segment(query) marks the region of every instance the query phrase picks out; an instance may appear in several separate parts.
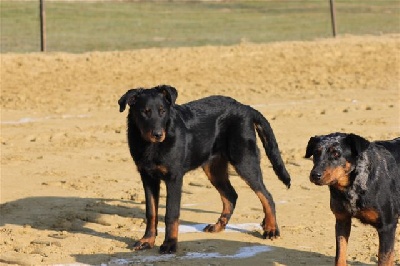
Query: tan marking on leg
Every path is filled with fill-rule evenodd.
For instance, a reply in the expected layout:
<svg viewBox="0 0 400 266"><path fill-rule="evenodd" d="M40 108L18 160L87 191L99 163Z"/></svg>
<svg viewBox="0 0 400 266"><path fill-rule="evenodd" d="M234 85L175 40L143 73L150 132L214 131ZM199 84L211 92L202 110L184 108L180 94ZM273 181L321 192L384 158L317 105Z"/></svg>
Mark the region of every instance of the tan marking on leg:
<svg viewBox="0 0 400 266"><path fill-rule="evenodd" d="M232 209L231 202L223 194L221 190L216 187L220 194L221 200L223 204L223 209L221 215L216 224L212 225L209 225L203 230L209 232L219 232L225 229L226 225L229 221L230 217L232 213ZM227 163L223 169L222 167L222 163L220 168L211 168L212 161L211 163L204 165L203 168L204 171L210 181L214 186L217 182L221 183L221 181L229 183L229 176L227 170ZM218 163L219 161L215 162Z"/></svg>
<svg viewBox="0 0 400 266"><path fill-rule="evenodd" d="M339 241L339 246L340 246L338 254L338 257L336 262L336 266L346 266L347 264L346 260L347 254L347 249L348 241L345 237L341 236L338 241Z"/></svg>
<svg viewBox="0 0 400 266"><path fill-rule="evenodd" d="M211 182L212 184L212 178L213 178L211 174L210 167L210 165L208 164L204 165L203 164L203 169L208 178Z"/></svg>
<svg viewBox="0 0 400 266"><path fill-rule="evenodd" d="M347 259L347 255L348 237L350 236L341 236L337 237L338 231L337 227L336 229L336 238L337 244L336 248L337 248L336 252L335 265L338 266L346 266L347 264L346 257ZM338 223L339 222L344 222L349 220L350 219L349 223L350 223L348 226L350 226L349 230L351 230L351 216L348 215L350 214L339 212L334 212L334 214L336 218L336 227ZM351 232L350 231L347 233L349 234ZM343 233L343 231L340 232Z"/></svg>
<svg viewBox="0 0 400 266"><path fill-rule="evenodd" d="M270 232L271 231L275 231L276 229L276 218L274 214L267 198L260 192L256 192L256 194L260 200L263 207L264 215L265 213L265 218L263 226L264 231Z"/></svg>
<svg viewBox="0 0 400 266"><path fill-rule="evenodd" d="M378 265L381 266L392 266L394 265L394 261L395 253L393 250L387 253L379 253L378 256Z"/></svg>
<svg viewBox="0 0 400 266"><path fill-rule="evenodd" d="M146 226L146 232L144 237L142 238L154 237L154 239L157 234L157 230L158 212L157 207L154 198L151 198L151 209L152 207L151 213L153 213L152 217L149 220L147 217ZM146 235L146 233L150 233L150 235Z"/></svg>
<svg viewBox="0 0 400 266"><path fill-rule="evenodd" d="M176 219L173 223L168 225L170 228L169 232L169 236L168 237L173 239L177 239L178 238L179 226L179 221L177 220Z"/></svg>
<svg viewBox="0 0 400 266"><path fill-rule="evenodd" d="M165 239L163 243L160 247L160 253L165 254L175 253L177 249L178 238L179 224L179 220L177 219L172 222L173 223L166 224L167 229L166 232Z"/></svg>

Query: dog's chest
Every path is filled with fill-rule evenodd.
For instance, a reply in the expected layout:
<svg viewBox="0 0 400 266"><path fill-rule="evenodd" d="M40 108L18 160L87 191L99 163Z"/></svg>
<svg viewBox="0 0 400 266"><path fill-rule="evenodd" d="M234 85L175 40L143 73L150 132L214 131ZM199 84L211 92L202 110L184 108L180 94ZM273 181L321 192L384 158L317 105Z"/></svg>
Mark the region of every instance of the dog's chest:
<svg viewBox="0 0 400 266"><path fill-rule="evenodd" d="M346 191L339 191L335 189L331 189L331 206L332 210L338 211L342 212L343 211L354 216L358 213L363 209L368 207L368 201L365 200L365 190L361 189L358 185L352 186Z"/></svg>
<svg viewBox="0 0 400 266"><path fill-rule="evenodd" d="M379 219L379 213L377 208L373 201L371 201L371 197L366 190L364 190L359 187L355 186L348 190L344 195L344 197L340 202L342 206L348 214L349 213L353 218L354 216L364 223L373 225L377 223Z"/></svg>
<svg viewBox="0 0 400 266"><path fill-rule="evenodd" d="M362 207L360 204L362 201L362 200L359 194L358 194L353 190L354 191L350 191L346 194L346 198L342 202L343 207L347 210L346 211L354 216L357 212L359 212Z"/></svg>
<svg viewBox="0 0 400 266"><path fill-rule="evenodd" d="M135 158L135 162L140 172L145 173L150 176L155 178L162 179L166 179L170 177L171 173L171 162L167 160L165 155L161 154L156 150L149 149L144 151L141 155Z"/></svg>
<svg viewBox="0 0 400 266"><path fill-rule="evenodd" d="M353 215L357 213L361 210L370 207L368 199L369 195L368 194L368 181L370 173L368 168L365 164L366 158L362 161L363 162L358 164L357 169L357 174L352 185L348 189L345 193L345 199L343 202L344 206L349 213L353 214Z"/></svg>
<svg viewBox="0 0 400 266"><path fill-rule="evenodd" d="M146 172L151 177L164 180L169 178L171 173L170 171L170 167L166 165L162 164L147 164L142 167L142 171Z"/></svg>

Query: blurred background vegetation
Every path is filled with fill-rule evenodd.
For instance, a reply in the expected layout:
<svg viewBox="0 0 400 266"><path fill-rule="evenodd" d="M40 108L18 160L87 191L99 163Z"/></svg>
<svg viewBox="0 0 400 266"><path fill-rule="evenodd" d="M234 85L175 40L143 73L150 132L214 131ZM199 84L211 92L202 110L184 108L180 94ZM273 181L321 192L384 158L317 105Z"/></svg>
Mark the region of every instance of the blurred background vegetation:
<svg viewBox="0 0 400 266"><path fill-rule="evenodd" d="M124 50L157 47L197 46L210 45L230 45L244 42L261 43L294 40L311 40L319 38L330 38L332 34L329 6L329 0L284 0L250 1L136 1L132 2L122 1L45 1L47 51L58 51L76 53L91 51L101 51ZM367 34L376 35L400 32L400 0L335 0L338 35L348 34L361 35ZM1 53L11 52L20 53L40 51L39 1L2 1L0 10L1 22Z"/></svg>

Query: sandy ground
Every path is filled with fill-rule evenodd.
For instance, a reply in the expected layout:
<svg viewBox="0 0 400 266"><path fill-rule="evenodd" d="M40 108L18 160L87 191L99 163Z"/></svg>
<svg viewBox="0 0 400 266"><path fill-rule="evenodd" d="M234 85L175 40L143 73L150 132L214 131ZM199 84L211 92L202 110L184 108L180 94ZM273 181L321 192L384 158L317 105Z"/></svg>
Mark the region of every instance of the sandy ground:
<svg viewBox="0 0 400 266"><path fill-rule="evenodd" d="M335 252L334 218L329 208L329 188L313 186L307 178L313 162L304 158L306 144L311 136L339 131L357 133L371 140L392 138L400 135L399 107L400 73L400 36L361 37L347 36L338 39L256 45L247 43L230 47L210 47L85 53L77 55L60 53L40 54L1 54L1 185L0 264L38 265L61 264L122 265L135 264L160 265L333 265ZM178 104L213 94L229 95L260 110L270 120L292 180L292 189L286 189L273 173L269 161L262 155L264 181L277 203L277 217L282 237L274 241L261 239L259 224L263 216L260 202L243 181L233 173L231 179L239 195L237 207L231 221L234 228L218 234L210 234L195 230L203 224L216 222L222 207L218 193L209 183L204 173L199 170L188 173L184 180L181 223L193 231L181 229L178 253L173 256L158 256L158 248L165 236L161 230L154 249L135 253L128 247L143 235L144 227L144 198L140 180L130 157L126 141L126 113L119 113L117 101L127 89L142 86L150 87L159 84L171 84L179 90ZM347 258L350 265L375 265L377 261L377 234L373 229L354 220ZM396 240L396 263L400 264L400 228ZM163 187L161 202L161 229L165 206L165 191Z"/></svg>

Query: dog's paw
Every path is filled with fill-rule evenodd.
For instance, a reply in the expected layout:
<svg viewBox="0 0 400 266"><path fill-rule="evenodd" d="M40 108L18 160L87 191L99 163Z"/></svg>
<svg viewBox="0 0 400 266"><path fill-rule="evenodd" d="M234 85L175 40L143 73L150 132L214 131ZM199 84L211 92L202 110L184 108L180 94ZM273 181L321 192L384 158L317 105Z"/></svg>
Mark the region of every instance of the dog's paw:
<svg viewBox="0 0 400 266"><path fill-rule="evenodd" d="M219 223L215 224L210 224L206 226L203 230L205 232L214 233L219 232L223 230L224 230L225 227L223 226Z"/></svg>
<svg viewBox="0 0 400 266"><path fill-rule="evenodd" d="M133 249L136 250L141 250L150 249L154 247L154 241L150 241L142 239L141 240L136 242L133 246Z"/></svg>
<svg viewBox="0 0 400 266"><path fill-rule="evenodd" d="M274 229L276 230L270 230L264 231L263 236L264 239L275 239L280 237L280 233L279 229Z"/></svg>
<svg viewBox="0 0 400 266"><path fill-rule="evenodd" d="M160 247L159 252L162 254L169 254L176 253L177 247L177 240L175 239L168 239L170 240L165 240L161 246Z"/></svg>
<svg viewBox="0 0 400 266"><path fill-rule="evenodd" d="M267 223L265 217L260 224L264 231L263 236L264 239L274 239L279 238L280 234L280 232L277 224L275 223Z"/></svg>

